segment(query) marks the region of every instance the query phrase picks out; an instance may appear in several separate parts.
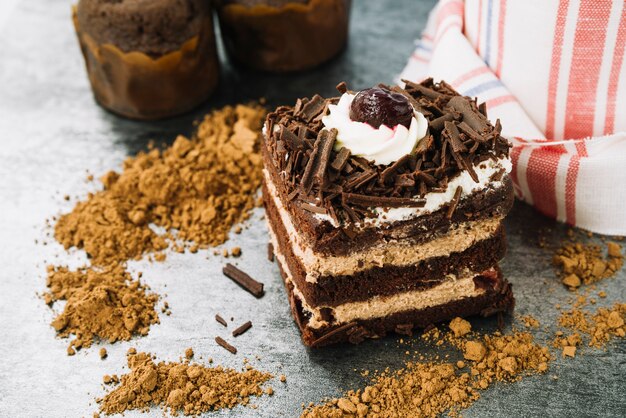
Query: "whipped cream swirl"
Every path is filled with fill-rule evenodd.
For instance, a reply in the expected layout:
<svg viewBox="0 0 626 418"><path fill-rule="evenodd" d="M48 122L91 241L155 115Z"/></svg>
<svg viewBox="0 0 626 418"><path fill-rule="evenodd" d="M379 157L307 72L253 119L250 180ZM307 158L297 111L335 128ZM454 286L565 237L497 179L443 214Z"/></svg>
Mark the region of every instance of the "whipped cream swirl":
<svg viewBox="0 0 626 418"><path fill-rule="evenodd" d="M377 129L366 123L355 121L350 118L350 108L355 95L346 92L341 97L337 105L329 105L329 114L322 118L322 122L327 129L337 128L338 133L335 145L337 149L344 147L350 150L353 155L361 156L372 161L376 164L387 165L412 152L420 140L425 137L428 125L427 119L420 113L415 110L408 129L403 125L397 125L391 128L383 124Z"/></svg>

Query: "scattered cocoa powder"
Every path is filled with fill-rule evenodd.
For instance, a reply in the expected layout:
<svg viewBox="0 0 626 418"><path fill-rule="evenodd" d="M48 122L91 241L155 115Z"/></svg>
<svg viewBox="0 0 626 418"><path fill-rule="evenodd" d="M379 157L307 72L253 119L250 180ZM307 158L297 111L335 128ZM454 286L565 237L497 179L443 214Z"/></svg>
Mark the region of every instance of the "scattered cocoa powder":
<svg viewBox="0 0 626 418"><path fill-rule="evenodd" d="M621 246L614 242L608 242L607 247L607 257L603 257L603 252L601 246L594 244L587 244L582 242L572 241L563 244L556 252L553 258L553 263L558 269L557 274L561 279L563 284L571 289L575 289L579 287L583 284L591 284L612 276L623 266L623 256L621 252ZM574 234L569 234L572 239Z"/></svg>
<svg viewBox="0 0 626 418"><path fill-rule="evenodd" d="M47 285L50 291L43 295L49 306L60 300L66 301L63 311L51 322L60 337L75 335L68 348L68 354L72 355L74 350L90 346L96 338L114 342L120 340L128 340L134 335L146 335L150 325L160 322L155 308L158 300L158 295L149 292L147 286L134 279L120 264L98 268L83 268L73 271L65 267L48 267Z"/></svg>
<svg viewBox="0 0 626 418"><path fill-rule="evenodd" d="M186 415L197 415L207 411L249 404L251 396L261 396L264 391L260 386L274 376L251 368L241 372L219 366L211 368L188 362L156 362L151 354L142 352L128 355L129 373L121 377L121 384L96 402L100 403L100 411L107 414L114 414L136 409L145 411L152 406L159 406L175 415L182 412ZM265 393L269 394L274 392L267 388Z"/></svg>
<svg viewBox="0 0 626 418"><path fill-rule="evenodd" d="M558 320L560 326L576 331L584 335L588 340L588 345L592 347L600 348L605 346L612 338L624 338L626 335L626 303L617 303L611 308L598 308L595 313L580 309L575 307L562 313Z"/></svg>
<svg viewBox="0 0 626 418"><path fill-rule="evenodd" d="M210 114L199 124L195 138L191 139L179 136L172 146L164 150L152 149L125 160L122 173L111 171L101 178L105 190L89 195L87 199L77 204L71 213L61 216L55 227L55 237L66 248L75 247L85 249L95 266L139 258L146 253L163 251L174 238L171 232L160 236L148 226L153 224L176 232L176 238L196 244L201 248L218 245L226 241L231 226L248 218L250 210L258 204L256 193L262 181L262 160L259 151L260 129L266 111L258 105L232 107L227 106Z"/></svg>
<svg viewBox="0 0 626 418"><path fill-rule="evenodd" d="M468 334L471 330L471 324L467 321L461 318L457 317L452 320L449 324L449 329L454 332L455 337L459 337Z"/></svg>
<svg viewBox="0 0 626 418"><path fill-rule="evenodd" d="M538 328L540 325L539 321L531 315L524 315L526 316L522 316L519 318L526 328Z"/></svg>
<svg viewBox="0 0 626 418"><path fill-rule="evenodd" d="M362 389L347 391L343 397L331 400L321 405L309 405L301 416L305 418L319 418L360 417L371 416L390 418L414 416L418 410L420 416L431 417L438 416L447 411L454 412L469 406L480 397L480 390L487 389L494 381L512 381L520 379L524 374L545 373L548 369L548 364L551 359L548 349L535 343L531 334L518 332L510 335L485 335L478 340L458 341L467 348L463 352L467 362L459 361L455 363L441 362L408 362L404 368L395 372L384 372L375 377L372 384ZM460 320L455 319L449 327L459 329ZM464 323L461 330L467 331ZM470 367L469 371L463 370L466 366Z"/></svg>

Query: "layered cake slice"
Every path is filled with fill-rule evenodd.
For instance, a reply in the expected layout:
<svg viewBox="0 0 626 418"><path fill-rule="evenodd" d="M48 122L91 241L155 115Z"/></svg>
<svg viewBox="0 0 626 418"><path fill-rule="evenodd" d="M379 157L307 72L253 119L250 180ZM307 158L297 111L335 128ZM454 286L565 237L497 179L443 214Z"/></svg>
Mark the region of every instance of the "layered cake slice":
<svg viewBox="0 0 626 418"><path fill-rule="evenodd" d="M509 283L502 276L497 263L505 255L506 245L502 220L513 204L508 141L500 135L499 120L493 125L488 121L484 106L469 98L461 96L447 84L427 80L419 84L407 82L406 88L380 86L358 92L349 92L343 83L339 85L340 97L327 99L318 96L298 100L293 107L283 106L268 115L264 129L264 198L272 247L288 292L292 311L306 346L320 346L342 341L357 343L366 338L377 338L391 331L410 334L412 330L459 316L488 315L512 309L514 301Z"/></svg>

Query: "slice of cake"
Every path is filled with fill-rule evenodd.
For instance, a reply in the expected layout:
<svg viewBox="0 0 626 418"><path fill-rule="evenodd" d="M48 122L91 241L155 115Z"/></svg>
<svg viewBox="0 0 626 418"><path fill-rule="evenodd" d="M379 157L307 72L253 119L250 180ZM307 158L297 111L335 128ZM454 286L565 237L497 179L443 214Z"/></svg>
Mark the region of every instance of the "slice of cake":
<svg viewBox="0 0 626 418"><path fill-rule="evenodd" d="M419 84L407 82L406 88L380 86L356 93L347 91L344 82L338 86L342 97L327 99L318 96L298 100L293 107L283 106L268 115L264 129L264 198L272 247L285 283L294 317L308 346L320 346L342 341L357 343L366 338L377 338L391 331L408 334L416 327L421 328L459 316L490 315L512 309L514 302L510 285L502 276L497 264L506 251L503 220L513 204L508 141L500 135L499 120L493 126L487 119L484 105L478 106L475 100L461 96L447 84L427 80Z"/></svg>

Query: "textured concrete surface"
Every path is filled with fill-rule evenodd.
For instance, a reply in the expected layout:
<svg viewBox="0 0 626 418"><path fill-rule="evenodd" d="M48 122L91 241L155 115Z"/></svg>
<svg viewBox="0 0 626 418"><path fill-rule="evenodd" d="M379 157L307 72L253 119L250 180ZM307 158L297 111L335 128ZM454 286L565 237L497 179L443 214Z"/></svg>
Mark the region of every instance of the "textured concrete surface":
<svg viewBox="0 0 626 418"><path fill-rule="evenodd" d="M259 368L288 376L286 386L275 380L276 395L255 401L259 409L238 408L206 416L294 417L302 405L365 383L355 370L399 367L407 358L396 336L356 346L341 346L318 351L307 350L301 345L275 265L265 261L266 232L258 211L242 234L233 236L227 247L238 245L244 250L238 264L266 283L267 295L258 301L220 275L224 260L208 251L195 254L170 254L164 263L135 262L130 267L144 272L145 281L171 304L172 316L163 316L147 337L112 345L102 343L68 358L64 351L69 341L57 339L49 324L54 314L37 295L45 289L45 267L47 263L79 265L86 261L83 252L67 253L50 238L44 220L67 211L95 185L85 184L86 170L97 175L119 167L124 157L144 148L149 139L170 143L177 133L190 131L192 121L214 106L265 95L274 104L317 92L331 94L336 83L345 79L354 89L391 80L402 67L433 3L404 0L381 2L355 0L350 45L341 57L311 73L278 77L225 68L222 87L213 100L196 113L169 121L154 123L137 123L116 118L94 105L69 17L70 0L22 0L0 30L0 267L0 417L66 417L89 416L97 409L93 399L105 393L100 381L104 373L124 373L125 352L131 346L154 353L164 360L179 359L186 347L193 347L197 356L212 357L221 364L241 368L243 357L261 356L251 362ZM547 375L531 377L515 384L498 384L483 393L482 398L462 415L469 417L490 416L625 416L626 345L622 339L603 350L582 349L584 354L572 360L556 359ZM550 265L550 253L537 247L540 228L554 246L566 231L519 202L508 220L510 249L502 268L515 286L518 314L533 314L543 325L536 333L539 340L551 337L557 315L555 304L566 304L571 295L557 283ZM232 338L212 317L217 313L236 319L228 329L251 318L254 328L234 341L240 352L235 357L215 345L214 335ZM626 300L625 271L597 286L610 296L598 302L603 305ZM481 330L494 330L495 320L473 320L473 324ZM432 355L436 351L416 341L415 351ZM126 416L162 416L156 408L146 415L129 412ZM110 356L101 362L98 347L105 346ZM73 198L69 203L62 198L66 194Z"/></svg>

